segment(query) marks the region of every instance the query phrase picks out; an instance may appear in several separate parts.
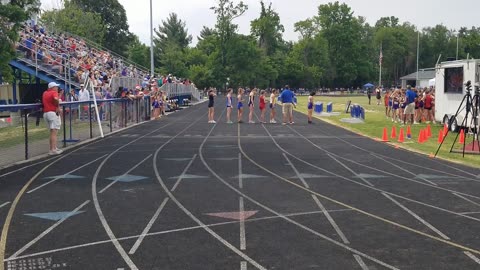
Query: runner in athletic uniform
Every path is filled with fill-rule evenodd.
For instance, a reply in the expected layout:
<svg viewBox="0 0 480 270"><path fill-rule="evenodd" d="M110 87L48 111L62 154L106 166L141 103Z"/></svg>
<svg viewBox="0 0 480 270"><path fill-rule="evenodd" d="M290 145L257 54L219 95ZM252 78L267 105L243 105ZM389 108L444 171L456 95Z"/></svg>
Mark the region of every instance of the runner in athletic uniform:
<svg viewBox="0 0 480 270"><path fill-rule="evenodd" d="M430 90L427 90L424 100L424 109L426 116L425 116L427 124L434 121L435 121L434 118L432 107L433 108L434 99L432 95L431 94Z"/></svg>
<svg viewBox="0 0 480 270"><path fill-rule="evenodd" d="M261 90L259 100L259 108L261 112L261 116L260 119L261 123L265 124L265 111L266 107L265 96L265 90Z"/></svg>
<svg viewBox="0 0 480 270"><path fill-rule="evenodd" d="M277 90L275 89L273 89L271 94L270 97L269 103L270 111L270 123L276 123L275 116L276 116L275 107L277 100L276 93L277 95Z"/></svg>
<svg viewBox="0 0 480 270"><path fill-rule="evenodd" d="M391 94L389 90L388 89L384 97L385 113L386 117L388 118L390 113L389 108L389 104L390 94Z"/></svg>
<svg viewBox="0 0 480 270"><path fill-rule="evenodd" d="M229 88L231 89L228 89L227 94L226 104L227 108L227 124L232 124L233 122L231 121L232 103L232 95L233 89Z"/></svg>
<svg viewBox="0 0 480 270"><path fill-rule="evenodd" d="M249 123L251 124L256 123L253 120L254 107L255 95L257 91L257 89L255 88L250 92L249 96L249 100L248 104L249 108Z"/></svg>
<svg viewBox="0 0 480 270"><path fill-rule="evenodd" d="M213 89L211 89L208 91L209 103L208 101L208 106L209 122L207 123L211 123L215 124L216 122L214 119L214 98L216 95Z"/></svg>
<svg viewBox="0 0 480 270"><path fill-rule="evenodd" d="M312 115L313 113L314 97L316 93L313 90L310 94L310 96L308 98L308 103L307 107L308 113L308 124L312 124L313 122Z"/></svg>
<svg viewBox="0 0 480 270"><path fill-rule="evenodd" d="M243 115L243 98L244 90L243 88L239 88L237 98L238 104L237 102L238 115L237 113L238 123L243 123L242 119Z"/></svg>

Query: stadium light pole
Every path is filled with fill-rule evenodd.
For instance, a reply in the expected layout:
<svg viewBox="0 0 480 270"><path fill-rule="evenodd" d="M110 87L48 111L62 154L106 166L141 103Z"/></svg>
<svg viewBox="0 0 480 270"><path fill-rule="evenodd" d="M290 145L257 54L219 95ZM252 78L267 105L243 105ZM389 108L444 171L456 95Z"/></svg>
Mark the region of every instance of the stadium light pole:
<svg viewBox="0 0 480 270"><path fill-rule="evenodd" d="M152 0L150 0L150 47L151 67L150 65L151 71L151 78L155 77L154 76L154 60L153 41L153 15Z"/></svg>

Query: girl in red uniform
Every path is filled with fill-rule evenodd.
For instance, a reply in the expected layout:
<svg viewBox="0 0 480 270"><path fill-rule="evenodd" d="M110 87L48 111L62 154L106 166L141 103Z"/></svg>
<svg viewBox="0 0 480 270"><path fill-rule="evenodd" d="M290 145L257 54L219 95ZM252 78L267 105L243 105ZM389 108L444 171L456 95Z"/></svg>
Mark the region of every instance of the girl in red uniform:
<svg viewBox="0 0 480 270"><path fill-rule="evenodd" d="M427 90L424 100L424 109L426 121L427 124L431 122L435 121L434 118L433 112L434 99L432 95L430 90Z"/></svg>
<svg viewBox="0 0 480 270"><path fill-rule="evenodd" d="M261 116L260 119L261 123L266 123L265 118L266 105L265 98L265 90L261 90L259 100L259 108L261 112Z"/></svg>

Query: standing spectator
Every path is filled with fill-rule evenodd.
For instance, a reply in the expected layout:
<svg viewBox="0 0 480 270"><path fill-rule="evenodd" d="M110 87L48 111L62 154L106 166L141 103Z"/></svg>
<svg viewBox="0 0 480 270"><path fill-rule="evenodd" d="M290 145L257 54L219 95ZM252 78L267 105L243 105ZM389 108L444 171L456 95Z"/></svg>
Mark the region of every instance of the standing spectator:
<svg viewBox="0 0 480 270"><path fill-rule="evenodd" d="M407 122L407 117L411 117L410 118L412 125L414 122L415 106L415 102L417 98L417 94L411 89L411 86L407 86L406 97L406 106L403 119L405 125Z"/></svg>
<svg viewBox="0 0 480 270"><path fill-rule="evenodd" d="M380 105L381 103L381 90L380 88L376 88L376 93L377 105ZM370 103L369 104L370 106Z"/></svg>
<svg viewBox="0 0 480 270"><path fill-rule="evenodd" d="M367 88L366 92L367 90L367 96L369 104L370 106L371 104L371 89L369 88Z"/></svg>
<svg viewBox="0 0 480 270"><path fill-rule="evenodd" d="M293 119L294 96L294 93L290 90L288 85L286 85L285 88L280 95L280 100L282 103L283 123L283 125L286 125L288 120L290 124L294 124Z"/></svg>
<svg viewBox="0 0 480 270"><path fill-rule="evenodd" d="M81 102L89 101L90 100L90 96L88 92L84 87L84 83L79 86L81 87L78 96L78 100ZM80 120L82 120L84 114L86 114L88 117L89 104L81 104L82 109L80 115Z"/></svg>
<svg viewBox="0 0 480 270"><path fill-rule="evenodd" d="M60 111L59 103L60 103L58 91L59 84L52 82L48 86L48 91L44 92L42 98L43 110L44 114L43 116L45 120L50 131L49 144L50 148L49 155L59 155L63 151L57 148L57 137L58 131L61 126Z"/></svg>

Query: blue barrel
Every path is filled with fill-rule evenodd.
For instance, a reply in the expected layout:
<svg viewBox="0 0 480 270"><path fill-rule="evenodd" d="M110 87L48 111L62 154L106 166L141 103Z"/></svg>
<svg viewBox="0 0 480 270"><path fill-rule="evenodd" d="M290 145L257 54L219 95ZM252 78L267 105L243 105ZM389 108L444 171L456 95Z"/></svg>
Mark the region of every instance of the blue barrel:
<svg viewBox="0 0 480 270"><path fill-rule="evenodd" d="M331 102L330 101L327 105L327 113L332 113L333 111L333 103Z"/></svg>
<svg viewBox="0 0 480 270"><path fill-rule="evenodd" d="M323 112L323 103L319 102L317 102L316 104L315 102L314 111L314 112L319 114Z"/></svg>
<svg viewBox="0 0 480 270"><path fill-rule="evenodd" d="M351 105L350 109L350 113L352 118L355 118L355 113L357 105L353 104L355 105Z"/></svg>

